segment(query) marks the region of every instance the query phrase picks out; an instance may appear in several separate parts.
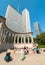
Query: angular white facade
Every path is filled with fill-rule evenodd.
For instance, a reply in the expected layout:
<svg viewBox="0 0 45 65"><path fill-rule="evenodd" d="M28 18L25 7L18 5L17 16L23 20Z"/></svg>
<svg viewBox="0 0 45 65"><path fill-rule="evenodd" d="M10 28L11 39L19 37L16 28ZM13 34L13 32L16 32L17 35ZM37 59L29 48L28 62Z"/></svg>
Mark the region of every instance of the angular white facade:
<svg viewBox="0 0 45 65"><path fill-rule="evenodd" d="M31 28L29 15L29 11L26 9L24 9L22 13L22 17L24 25L24 32L31 32Z"/></svg>
<svg viewBox="0 0 45 65"><path fill-rule="evenodd" d="M17 11L9 5L7 9L5 19L6 17L6 24L9 29L15 32L26 33L27 32L31 32L30 20L29 15L29 11L28 13L27 9L24 9L22 13L22 15L17 12L19 11Z"/></svg>
<svg viewBox="0 0 45 65"><path fill-rule="evenodd" d="M6 19L6 24L8 28L15 32L22 32L22 16L15 10L13 9L15 8L13 8L9 5L6 12L6 17L5 15Z"/></svg>

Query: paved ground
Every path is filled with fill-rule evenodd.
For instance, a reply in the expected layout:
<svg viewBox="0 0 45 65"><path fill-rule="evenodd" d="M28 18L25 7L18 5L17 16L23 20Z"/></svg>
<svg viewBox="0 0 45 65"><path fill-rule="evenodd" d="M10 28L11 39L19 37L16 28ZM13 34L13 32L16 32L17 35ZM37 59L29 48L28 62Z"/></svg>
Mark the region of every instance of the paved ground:
<svg viewBox="0 0 45 65"><path fill-rule="evenodd" d="M22 62L20 59L20 54L21 53L17 52L14 54L12 51L11 55L13 59L12 61L8 62L8 63L4 61L4 57L6 53L6 52L1 53L0 56L0 65L45 65L45 52L43 52L40 54L33 53L30 51L31 52L24 57L26 57Z"/></svg>

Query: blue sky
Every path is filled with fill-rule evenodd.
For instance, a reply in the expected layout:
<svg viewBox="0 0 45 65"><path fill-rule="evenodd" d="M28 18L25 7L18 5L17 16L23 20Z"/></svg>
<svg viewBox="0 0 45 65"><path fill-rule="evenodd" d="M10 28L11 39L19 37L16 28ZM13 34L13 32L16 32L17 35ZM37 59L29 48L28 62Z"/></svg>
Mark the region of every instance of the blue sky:
<svg viewBox="0 0 45 65"><path fill-rule="evenodd" d="M21 13L24 8L27 8L29 10L31 23L31 29L33 33L33 36L35 36L34 28L34 24L37 20L38 21L43 31L45 31L45 0L0 0L0 15L5 17L6 10L8 5L10 5L16 9L18 10L18 4L19 6L19 12Z"/></svg>

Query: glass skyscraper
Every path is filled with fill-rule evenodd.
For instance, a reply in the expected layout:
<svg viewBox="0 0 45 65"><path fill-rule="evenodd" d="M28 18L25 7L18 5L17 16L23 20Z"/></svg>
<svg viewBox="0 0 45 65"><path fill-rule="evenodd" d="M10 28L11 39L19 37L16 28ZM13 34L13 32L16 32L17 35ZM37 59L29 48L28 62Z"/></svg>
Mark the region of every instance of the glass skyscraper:
<svg viewBox="0 0 45 65"><path fill-rule="evenodd" d="M34 28L36 35L38 35L42 33L42 30L38 22L35 22L34 24Z"/></svg>

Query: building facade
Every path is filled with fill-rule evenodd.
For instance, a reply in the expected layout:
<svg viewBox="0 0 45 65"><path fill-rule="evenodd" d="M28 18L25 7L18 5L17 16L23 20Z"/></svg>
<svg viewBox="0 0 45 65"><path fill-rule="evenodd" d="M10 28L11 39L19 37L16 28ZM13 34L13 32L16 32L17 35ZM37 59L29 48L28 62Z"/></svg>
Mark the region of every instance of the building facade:
<svg viewBox="0 0 45 65"><path fill-rule="evenodd" d="M34 23L34 27L36 35L36 36L42 33L41 27L40 26L38 22L36 22Z"/></svg>
<svg viewBox="0 0 45 65"><path fill-rule="evenodd" d="M23 32L22 25L22 16L13 8L9 5L7 8L6 15L5 16L6 20L6 24L9 29L15 32Z"/></svg>
<svg viewBox="0 0 45 65"><path fill-rule="evenodd" d="M6 22L7 27L13 31L22 33L26 33L31 32L31 28L29 15L29 11L26 9L25 8L22 12L22 14L18 13L18 11L13 8L9 5L7 8L6 15L5 14Z"/></svg>
<svg viewBox="0 0 45 65"><path fill-rule="evenodd" d="M25 8L22 12L22 19L24 27L24 32L31 32L31 27L30 20L29 11L26 9Z"/></svg>
<svg viewBox="0 0 45 65"><path fill-rule="evenodd" d="M0 32L0 37L1 43L9 43L8 45L9 45L12 46L10 44L15 44L14 45L14 46L20 48L26 46L30 47L28 48L32 47L32 46L34 42L33 43L33 38L31 30L30 22L29 17L29 11L28 13L27 9L24 9L21 15L20 13L19 15L18 11L17 11L9 5L6 12L5 18L1 16L0 17L0 22L1 20L0 26L0 30L3 32ZM8 47L10 46L6 46ZM4 46L4 48L5 48L5 47ZM6 45L7 45L7 44L6 44Z"/></svg>

